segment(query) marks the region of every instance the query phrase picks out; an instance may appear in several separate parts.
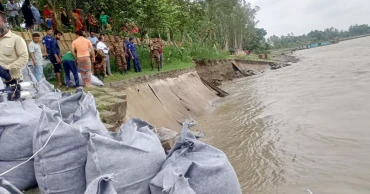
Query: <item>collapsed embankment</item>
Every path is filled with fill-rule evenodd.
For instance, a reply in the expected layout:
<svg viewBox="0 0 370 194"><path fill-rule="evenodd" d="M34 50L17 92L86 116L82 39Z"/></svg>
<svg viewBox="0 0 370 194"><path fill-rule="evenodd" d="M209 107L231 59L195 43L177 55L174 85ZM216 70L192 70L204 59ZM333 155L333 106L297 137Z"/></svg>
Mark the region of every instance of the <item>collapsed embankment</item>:
<svg viewBox="0 0 370 194"><path fill-rule="evenodd" d="M190 71L192 72L185 73L175 78L160 79L145 83L137 84L126 88L124 91L127 95L128 106L127 107L127 115L129 118L136 117L140 118L158 127L165 127L175 130L179 132L181 128L181 123L186 119L190 117L195 118L204 114L213 109L214 105L212 101L218 97L203 84L196 71Z"/></svg>
<svg viewBox="0 0 370 194"><path fill-rule="evenodd" d="M127 110L125 113L125 118L107 119L108 124L113 124L112 129L117 128L127 119L135 117L140 118L157 127L165 127L176 131L180 131L182 122L189 117L196 118L201 116L212 110L215 106L214 101L219 98L216 94L223 91L216 87L226 81L241 77L250 76L263 72L270 69L276 69L287 65L287 64L265 61L229 60L202 60L196 62L196 67L168 72L163 72L155 75L142 77L110 83L108 86L114 88L127 95ZM109 98L104 98L105 103L109 103ZM111 118L108 115L103 118Z"/></svg>

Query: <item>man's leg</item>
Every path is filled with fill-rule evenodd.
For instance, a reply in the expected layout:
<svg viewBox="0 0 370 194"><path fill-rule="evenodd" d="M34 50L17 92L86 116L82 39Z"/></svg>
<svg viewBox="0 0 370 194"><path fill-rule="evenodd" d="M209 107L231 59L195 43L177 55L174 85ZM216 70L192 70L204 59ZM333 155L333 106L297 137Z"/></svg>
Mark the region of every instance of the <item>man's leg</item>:
<svg viewBox="0 0 370 194"><path fill-rule="evenodd" d="M9 74L9 70L6 69L1 66L0 67L0 77L6 81L6 82L11 80L12 79L10 73Z"/></svg>
<svg viewBox="0 0 370 194"><path fill-rule="evenodd" d="M130 60L130 57L126 57L127 69L129 72L131 68Z"/></svg>
<svg viewBox="0 0 370 194"><path fill-rule="evenodd" d="M110 57L109 54L106 54L106 71L107 75L111 75L110 61Z"/></svg>
<svg viewBox="0 0 370 194"><path fill-rule="evenodd" d="M80 86L78 72L77 66L75 62L76 61L68 61L69 64L69 68L73 75L75 80L75 84L77 88L78 87Z"/></svg>
<svg viewBox="0 0 370 194"><path fill-rule="evenodd" d="M36 65L35 69L36 75L36 79L39 83L41 81L43 73L43 66L39 65Z"/></svg>
<svg viewBox="0 0 370 194"><path fill-rule="evenodd" d="M62 61L63 66L65 73L65 83L67 87L70 86L70 70L69 61L65 60L67 61Z"/></svg>
<svg viewBox="0 0 370 194"><path fill-rule="evenodd" d="M163 66L163 54L164 53L160 54L160 68L164 67Z"/></svg>
<svg viewBox="0 0 370 194"><path fill-rule="evenodd" d="M17 14L15 17L17 27L20 27L19 18L19 16Z"/></svg>
<svg viewBox="0 0 370 194"><path fill-rule="evenodd" d="M15 17L11 16L10 18L12 26L12 28L15 28L16 26L16 21Z"/></svg>
<svg viewBox="0 0 370 194"><path fill-rule="evenodd" d="M55 61L52 62L54 66L54 71L56 74L57 79L58 83L59 88L62 84L63 86L61 79L61 71L62 69L61 64L59 64Z"/></svg>

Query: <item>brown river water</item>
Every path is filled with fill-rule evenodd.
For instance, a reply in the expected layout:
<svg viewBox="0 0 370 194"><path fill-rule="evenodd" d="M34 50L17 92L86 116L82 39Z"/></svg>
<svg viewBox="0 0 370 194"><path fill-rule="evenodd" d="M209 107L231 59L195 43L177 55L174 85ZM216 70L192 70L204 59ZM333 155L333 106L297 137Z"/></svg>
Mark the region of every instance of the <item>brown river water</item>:
<svg viewBox="0 0 370 194"><path fill-rule="evenodd" d="M333 194L370 194L370 48L370 37L338 43L334 45L296 52L295 54L301 61L291 66L247 78L238 79L221 87L232 95L223 99L218 108L209 115L199 120L197 128L202 129L205 134L204 141L224 151L228 156L237 173L244 194Z"/></svg>

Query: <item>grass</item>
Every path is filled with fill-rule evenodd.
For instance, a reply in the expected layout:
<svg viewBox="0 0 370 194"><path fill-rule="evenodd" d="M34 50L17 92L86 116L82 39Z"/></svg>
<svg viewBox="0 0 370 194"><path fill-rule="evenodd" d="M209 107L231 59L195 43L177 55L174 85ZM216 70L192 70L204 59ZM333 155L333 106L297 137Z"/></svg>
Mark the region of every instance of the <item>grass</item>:
<svg viewBox="0 0 370 194"><path fill-rule="evenodd" d="M153 75L159 73L155 68L152 72L150 64L148 65L143 64L142 68L142 72L136 73L134 71L133 65L131 61L131 71L126 74L121 75L119 72L112 72L113 76L109 76L105 79L104 83L114 82L117 81L134 78L140 77ZM185 69L188 68L193 67L196 65L192 62L185 62L180 61L176 62L172 62L168 64L164 63L162 68L160 72L169 72L169 71ZM48 81L56 87L57 85L57 82L54 78L53 80ZM117 67L113 66L114 70L115 69ZM115 63L113 64L111 65L115 65ZM66 89L61 89L64 90Z"/></svg>
<svg viewBox="0 0 370 194"><path fill-rule="evenodd" d="M154 69L152 72L151 67L148 67L144 66L144 68L143 67L142 72L136 73L134 72L133 67L131 67L131 71L130 73L121 75L120 73L116 72L113 73L114 76L110 76L106 78L105 82L111 82L128 79L146 76L149 75L149 76L152 75L159 73L158 70ZM160 72L168 72L170 71L183 69L193 67L196 65L192 62L173 62L169 64L164 64L163 67ZM132 63L131 66L133 66Z"/></svg>

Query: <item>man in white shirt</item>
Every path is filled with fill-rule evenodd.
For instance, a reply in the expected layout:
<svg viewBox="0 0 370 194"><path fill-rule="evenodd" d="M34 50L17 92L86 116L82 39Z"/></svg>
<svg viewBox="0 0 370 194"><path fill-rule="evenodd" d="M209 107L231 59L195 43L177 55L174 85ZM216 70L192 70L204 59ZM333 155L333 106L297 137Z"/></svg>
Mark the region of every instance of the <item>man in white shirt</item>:
<svg viewBox="0 0 370 194"><path fill-rule="evenodd" d="M88 38L92 44L94 49L97 49L98 38L96 37L94 31L93 33L91 30L90 35Z"/></svg>
<svg viewBox="0 0 370 194"><path fill-rule="evenodd" d="M34 66L36 71L36 75L35 75L38 82L40 82L42 78L43 74L43 68L42 66L43 56L40 44L40 34L36 33L33 33L32 36L32 40L34 40L30 42L28 47L29 49L32 65Z"/></svg>
<svg viewBox="0 0 370 194"><path fill-rule="evenodd" d="M11 19L12 25L13 28L17 27L21 27L20 26L18 18L19 12L18 14L19 8L19 7L15 2L14 4L14 0L9 0L9 2L7 4L7 8L10 12L10 14L9 14Z"/></svg>
<svg viewBox="0 0 370 194"><path fill-rule="evenodd" d="M98 38L99 42L97 44L97 48L98 50L102 50L104 53L106 57L106 71L107 75L114 76L111 73L110 64L109 49L105 43L104 42L104 36L101 36Z"/></svg>

